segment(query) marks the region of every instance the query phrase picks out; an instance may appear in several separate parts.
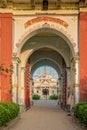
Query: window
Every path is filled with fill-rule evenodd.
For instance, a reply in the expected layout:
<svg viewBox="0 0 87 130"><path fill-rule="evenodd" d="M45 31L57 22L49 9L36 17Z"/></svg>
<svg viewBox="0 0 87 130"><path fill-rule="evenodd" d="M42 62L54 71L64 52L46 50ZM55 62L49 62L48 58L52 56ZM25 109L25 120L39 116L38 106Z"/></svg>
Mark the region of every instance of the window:
<svg viewBox="0 0 87 130"><path fill-rule="evenodd" d="M47 10L48 8L48 0L43 0L43 10Z"/></svg>

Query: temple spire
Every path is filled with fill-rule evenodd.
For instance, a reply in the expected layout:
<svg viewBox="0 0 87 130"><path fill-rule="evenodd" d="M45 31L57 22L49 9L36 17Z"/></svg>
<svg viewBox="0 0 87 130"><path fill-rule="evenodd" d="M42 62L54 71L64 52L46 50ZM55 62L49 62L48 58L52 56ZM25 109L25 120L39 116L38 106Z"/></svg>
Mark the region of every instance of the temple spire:
<svg viewBox="0 0 87 130"><path fill-rule="evenodd" d="M44 75L48 74L47 73L46 66L44 66Z"/></svg>
<svg viewBox="0 0 87 130"><path fill-rule="evenodd" d="M38 71L38 78L41 74L40 71Z"/></svg>

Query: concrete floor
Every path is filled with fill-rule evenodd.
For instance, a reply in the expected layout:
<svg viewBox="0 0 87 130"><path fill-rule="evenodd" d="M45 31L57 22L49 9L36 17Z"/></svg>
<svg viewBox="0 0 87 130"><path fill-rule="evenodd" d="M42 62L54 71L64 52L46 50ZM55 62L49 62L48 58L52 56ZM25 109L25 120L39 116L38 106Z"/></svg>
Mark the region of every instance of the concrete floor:
<svg viewBox="0 0 87 130"><path fill-rule="evenodd" d="M57 105L57 101L50 101L46 100L48 101L40 100L42 101L34 101L34 105L27 111L21 114L21 118L20 119L17 123L16 125L9 129L10 130L82 130L84 129L77 124L78 123L73 122L72 118L71 116L67 116L67 113L59 108Z"/></svg>

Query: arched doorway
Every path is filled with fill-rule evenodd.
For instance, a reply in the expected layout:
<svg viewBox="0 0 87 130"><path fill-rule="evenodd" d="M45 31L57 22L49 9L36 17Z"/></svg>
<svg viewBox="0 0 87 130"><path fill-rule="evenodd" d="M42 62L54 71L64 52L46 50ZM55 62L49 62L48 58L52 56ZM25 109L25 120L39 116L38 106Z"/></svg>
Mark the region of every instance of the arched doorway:
<svg viewBox="0 0 87 130"><path fill-rule="evenodd" d="M42 91L43 95L47 96L48 94L49 96L49 90L47 89L43 89Z"/></svg>
<svg viewBox="0 0 87 130"><path fill-rule="evenodd" d="M56 63L59 68L60 72L60 76L59 78L61 79L60 83L62 87L62 100L63 108L66 106L67 98L68 93L72 94L73 92L75 97L75 102L78 102L79 98L79 93L78 95L76 94L80 91L79 90L78 88L74 88L75 83L79 82L78 75L79 71L79 64L75 62L75 59L73 58L75 55L74 49L72 45L67 37L61 34L55 30L53 30L49 28L44 29L36 30L36 32L32 32L32 36L27 38L25 42L19 46L19 51L18 55L20 54L21 63L19 69L21 73L20 72L19 76L21 79L21 83L20 81L19 86L23 86L24 84L24 87L21 91L21 88L20 88L21 94L19 94L21 99L22 104L27 104L25 103L28 102L28 106L26 105L26 107L29 107L30 105L30 91L32 76L32 70L31 72L32 67L35 63L36 62L41 60L42 59L51 59L51 61L54 61L54 65ZM25 91L26 89L27 87L27 89L26 93ZM77 74L76 72L77 70ZM24 95L24 91L25 93ZM27 101L25 101L26 99ZM27 78L24 78L25 77Z"/></svg>
<svg viewBox="0 0 87 130"><path fill-rule="evenodd" d="M59 86L57 85L59 85L58 78L58 73L51 65L52 65L52 62L47 59L46 60L44 59L38 62L33 66L31 72L32 70L33 83L31 88L33 91L33 95L37 95L35 94L39 95L41 100L46 99L50 99L50 96L54 95L52 94L58 95L57 91ZM48 67L47 63L48 61L49 65Z"/></svg>

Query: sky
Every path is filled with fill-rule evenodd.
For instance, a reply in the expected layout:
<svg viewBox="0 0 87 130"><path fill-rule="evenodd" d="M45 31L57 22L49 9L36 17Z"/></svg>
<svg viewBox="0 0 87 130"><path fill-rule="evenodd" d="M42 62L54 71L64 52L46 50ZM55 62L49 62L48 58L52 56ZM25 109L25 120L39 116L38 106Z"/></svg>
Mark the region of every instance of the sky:
<svg viewBox="0 0 87 130"><path fill-rule="evenodd" d="M47 66L41 66L43 67L39 67L38 70L37 68L33 75L33 78L36 78L39 72L40 73L42 74L44 71L44 67L46 67L46 69L49 75L50 73L54 74L54 78L58 78L58 75L56 71L53 67Z"/></svg>

